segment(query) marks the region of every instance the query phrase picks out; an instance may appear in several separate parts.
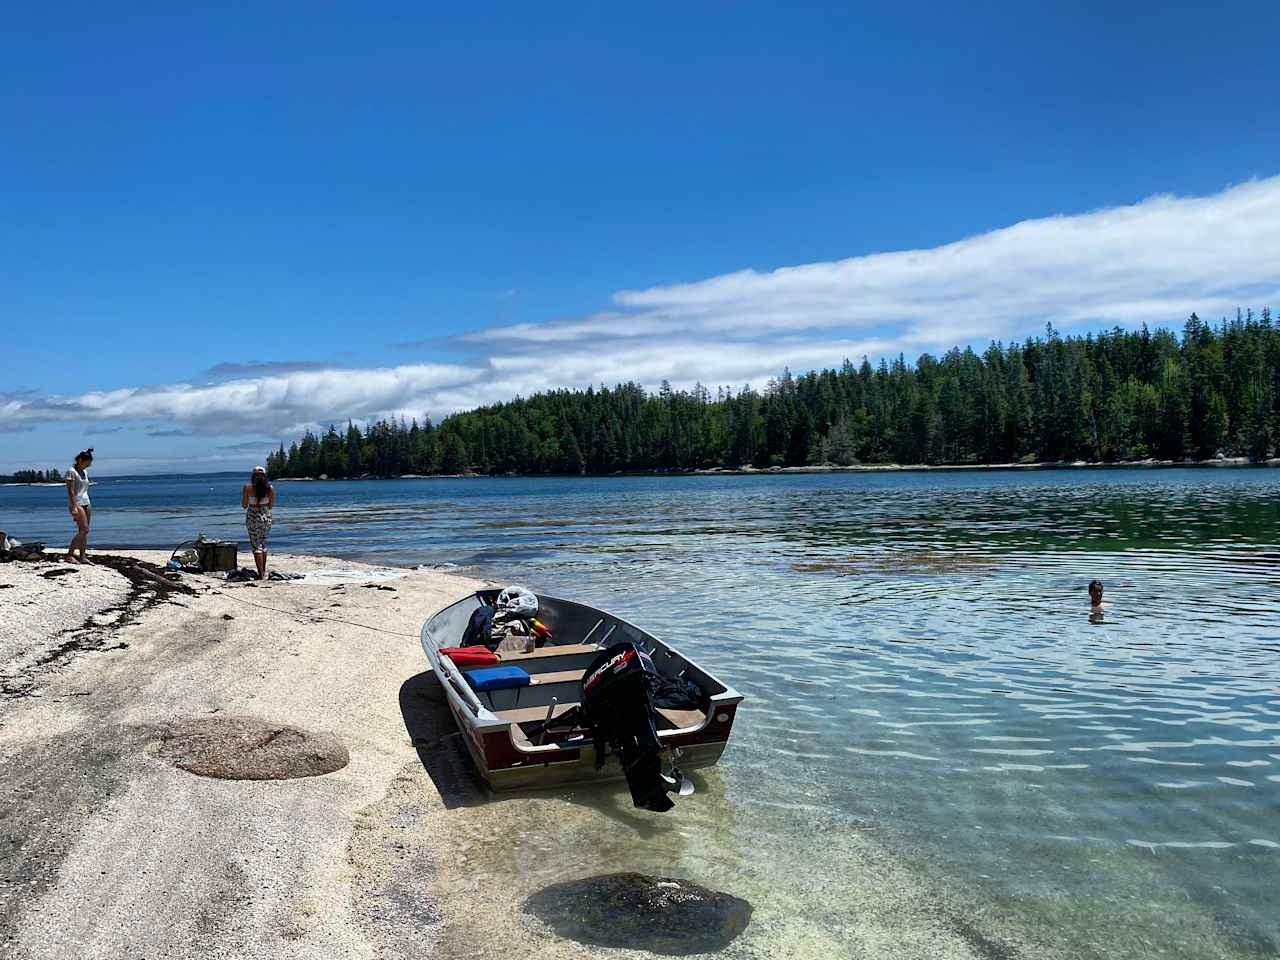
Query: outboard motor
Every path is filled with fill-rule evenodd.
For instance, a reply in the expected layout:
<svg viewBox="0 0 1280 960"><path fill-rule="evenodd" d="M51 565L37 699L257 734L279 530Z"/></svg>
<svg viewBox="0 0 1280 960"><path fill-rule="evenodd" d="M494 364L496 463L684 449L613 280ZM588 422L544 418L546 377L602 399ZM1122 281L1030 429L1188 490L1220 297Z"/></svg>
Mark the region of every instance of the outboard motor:
<svg viewBox="0 0 1280 960"><path fill-rule="evenodd" d="M663 813L674 806L667 792L687 794L692 786L674 766L664 772L662 761L664 749L657 735L654 712L649 696L650 677L657 677L657 672L649 656L630 641L612 645L593 660L584 673L582 709L594 739L598 766L603 766L607 750L611 748L618 754L635 806Z"/></svg>

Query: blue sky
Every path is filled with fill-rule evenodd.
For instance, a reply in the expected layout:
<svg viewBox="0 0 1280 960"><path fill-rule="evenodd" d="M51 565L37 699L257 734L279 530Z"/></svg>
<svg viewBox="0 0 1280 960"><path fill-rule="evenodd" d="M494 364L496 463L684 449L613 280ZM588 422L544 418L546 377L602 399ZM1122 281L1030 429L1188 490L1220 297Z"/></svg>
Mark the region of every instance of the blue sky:
<svg viewBox="0 0 1280 960"><path fill-rule="evenodd" d="M423 4L226 6L193 12L153 4L8 10L6 55L0 62L0 337L0 470L62 462L87 443L98 448L100 473L238 468L308 424L401 411L434 414L548 387L625 379L735 385L868 353L908 353L1036 333L1048 319L1067 329L1180 321L1191 308L1208 317L1280 301L1280 106L1274 38L1280 35L1280 4L1032 4L848 6L732 4L485 5L440 13Z"/></svg>

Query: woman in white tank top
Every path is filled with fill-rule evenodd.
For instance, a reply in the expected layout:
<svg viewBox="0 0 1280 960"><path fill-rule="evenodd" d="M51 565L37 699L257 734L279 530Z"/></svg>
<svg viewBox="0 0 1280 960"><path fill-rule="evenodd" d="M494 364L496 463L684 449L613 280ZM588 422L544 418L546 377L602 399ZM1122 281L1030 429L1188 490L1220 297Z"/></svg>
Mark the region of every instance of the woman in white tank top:
<svg viewBox="0 0 1280 960"><path fill-rule="evenodd" d="M65 479L69 501L69 511L77 527L77 531L70 544L64 559L68 562L93 563L86 555L87 541L91 519L91 508L87 470L93 460L93 447L77 454L72 468L66 472Z"/></svg>

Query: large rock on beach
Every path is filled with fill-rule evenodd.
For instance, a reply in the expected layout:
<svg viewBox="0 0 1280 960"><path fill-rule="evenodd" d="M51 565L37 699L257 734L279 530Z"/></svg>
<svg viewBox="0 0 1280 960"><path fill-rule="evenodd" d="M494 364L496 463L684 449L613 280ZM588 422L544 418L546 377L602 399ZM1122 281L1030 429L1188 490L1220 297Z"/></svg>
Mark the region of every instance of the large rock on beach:
<svg viewBox="0 0 1280 960"><path fill-rule="evenodd" d="M315 732L247 716L179 719L170 723L162 730L159 755L181 769L203 776L239 780L279 780L318 776L339 770L349 764L349 751L338 736L328 732Z"/></svg>
<svg viewBox="0 0 1280 960"><path fill-rule="evenodd" d="M616 873L551 885L531 895L524 903L524 910L545 922L559 935L590 945L619 948L640 949L664 955L684 955L715 952L724 948L745 929L753 910L748 902L732 895L708 889L686 880L648 876L636 873Z"/></svg>

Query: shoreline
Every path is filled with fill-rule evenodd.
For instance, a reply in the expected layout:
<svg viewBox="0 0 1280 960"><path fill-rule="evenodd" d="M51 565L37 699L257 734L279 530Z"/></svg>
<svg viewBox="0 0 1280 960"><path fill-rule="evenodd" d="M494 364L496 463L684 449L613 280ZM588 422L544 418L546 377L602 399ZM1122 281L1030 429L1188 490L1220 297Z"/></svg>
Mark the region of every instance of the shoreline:
<svg viewBox="0 0 1280 960"><path fill-rule="evenodd" d="M1051 461L957 464L864 464L842 465L831 464L799 466L680 468L574 474L463 473L441 474L407 474L388 476L363 475L354 477L281 477L272 479L272 483L317 482L353 482L369 480L512 479L548 479L552 478L597 479L628 477L738 476L844 473L1055 471L1135 469L1270 468L1280 466L1280 457L1257 461L1244 457L1224 457L1207 460L1161 460L1152 458L1126 461Z"/></svg>
<svg viewBox="0 0 1280 960"><path fill-rule="evenodd" d="M801 474L855 472L938 472L1027 471L1198 468L1231 467L1269 467L1280 466L1280 457L1262 461L1253 461L1242 457L1195 461L1180 461L1151 459L1113 462L1097 461L1041 461L1024 463L928 464L821 465L781 467L706 468L691 472L702 475Z"/></svg>
<svg viewBox="0 0 1280 960"><path fill-rule="evenodd" d="M1143 469L1271 468L1280 466L1280 456L1257 462L1245 457L1224 457L1207 460L1162 460L1153 458L1121 461L1050 461L950 464L831 464L798 466L678 468L574 474L466 473L434 474L407 474L380 476L368 474L352 477L276 477L272 483L348 482L372 480L517 479L546 479L553 478L596 479L630 477L740 476L842 473L1049 471ZM0 482L0 487L64 487L62 483L38 483ZM99 476L96 481L145 478L152 475L119 474ZM159 474L155 476L190 478L224 475L223 473Z"/></svg>

